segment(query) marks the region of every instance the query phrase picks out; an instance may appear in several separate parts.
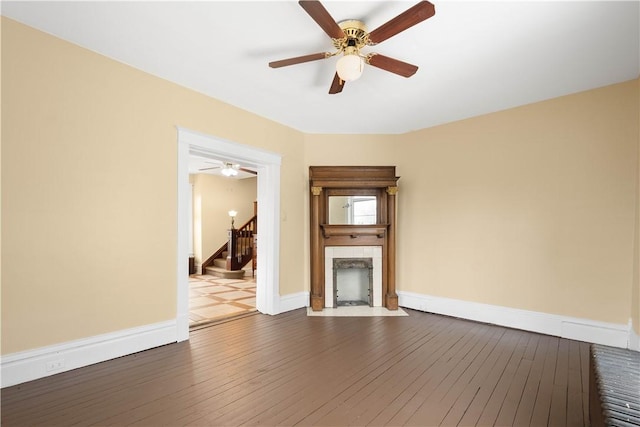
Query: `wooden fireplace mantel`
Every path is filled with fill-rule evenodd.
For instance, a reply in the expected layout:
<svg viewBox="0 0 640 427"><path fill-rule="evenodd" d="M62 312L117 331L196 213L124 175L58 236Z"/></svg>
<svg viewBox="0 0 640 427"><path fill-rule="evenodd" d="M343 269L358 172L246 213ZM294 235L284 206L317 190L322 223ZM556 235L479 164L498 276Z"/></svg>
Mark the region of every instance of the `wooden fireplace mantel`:
<svg viewBox="0 0 640 427"><path fill-rule="evenodd" d="M389 224L359 225L341 225L319 224L323 232L323 237L326 239L337 237L348 237L352 239L356 239L362 237L367 237L384 238ZM353 243L359 245L362 243L356 242Z"/></svg>
<svg viewBox="0 0 640 427"><path fill-rule="evenodd" d="M397 310L398 304L395 279L396 249L396 205L397 183L399 177L395 177L395 166L310 166L309 171L311 197L310 201L311 285L310 305L314 311L321 311L325 306L325 254L325 247L336 246L382 246L382 305L391 310ZM376 224L366 225L329 224L329 199L331 195L376 196Z"/></svg>

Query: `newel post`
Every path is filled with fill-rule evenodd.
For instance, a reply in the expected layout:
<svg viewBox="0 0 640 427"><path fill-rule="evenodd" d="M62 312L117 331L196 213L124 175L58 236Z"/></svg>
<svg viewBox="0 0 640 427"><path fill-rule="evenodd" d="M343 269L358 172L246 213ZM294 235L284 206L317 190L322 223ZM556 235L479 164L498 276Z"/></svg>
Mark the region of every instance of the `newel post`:
<svg viewBox="0 0 640 427"><path fill-rule="evenodd" d="M310 233L311 257L310 286L311 290L310 301L311 307L313 311L322 311L324 307L324 294L323 290L324 282L324 264L322 250L322 246L320 223L320 196L322 191L322 187L312 186L311 189L312 196L311 201L311 224Z"/></svg>
<svg viewBox="0 0 640 427"><path fill-rule="evenodd" d="M389 186L387 189L387 209L389 221L388 236L388 251L387 249L388 259L387 284L386 307L390 310L398 310L398 297L396 291L396 205L396 195L398 190L398 186Z"/></svg>
<svg viewBox="0 0 640 427"><path fill-rule="evenodd" d="M226 269L232 271L236 270L237 262L237 230L233 228L228 230L227 258L226 259Z"/></svg>

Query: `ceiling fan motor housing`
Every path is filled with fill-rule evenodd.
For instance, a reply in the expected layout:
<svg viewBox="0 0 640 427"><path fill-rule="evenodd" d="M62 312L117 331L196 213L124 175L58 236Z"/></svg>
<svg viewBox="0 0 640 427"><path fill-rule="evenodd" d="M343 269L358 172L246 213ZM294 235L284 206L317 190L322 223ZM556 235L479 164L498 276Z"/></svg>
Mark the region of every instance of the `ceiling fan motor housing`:
<svg viewBox="0 0 640 427"><path fill-rule="evenodd" d="M333 40L334 47L340 51L344 51L348 47L353 47L358 51L368 44L368 34L366 26L363 22L356 20L347 20L339 22L338 24L345 34L345 37Z"/></svg>

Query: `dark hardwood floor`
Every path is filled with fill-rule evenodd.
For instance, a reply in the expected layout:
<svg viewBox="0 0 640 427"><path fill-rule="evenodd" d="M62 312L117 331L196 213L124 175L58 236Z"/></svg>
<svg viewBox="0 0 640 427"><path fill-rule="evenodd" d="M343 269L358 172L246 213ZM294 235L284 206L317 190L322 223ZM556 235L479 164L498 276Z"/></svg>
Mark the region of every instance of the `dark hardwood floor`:
<svg viewBox="0 0 640 427"><path fill-rule="evenodd" d="M409 317L308 317L303 309L276 316L256 315L242 318L192 332L189 342L169 345L1 390L1 426L138 425L142 426L187 425L241 426L247 425L390 426L483 425L588 426L588 343L579 342L409 310Z"/></svg>

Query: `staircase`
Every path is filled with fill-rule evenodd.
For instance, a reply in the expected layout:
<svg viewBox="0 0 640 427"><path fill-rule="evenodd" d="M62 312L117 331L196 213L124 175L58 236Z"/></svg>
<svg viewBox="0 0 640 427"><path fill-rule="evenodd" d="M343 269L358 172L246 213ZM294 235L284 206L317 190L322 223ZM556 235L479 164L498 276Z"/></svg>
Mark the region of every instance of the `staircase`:
<svg viewBox="0 0 640 427"><path fill-rule="evenodd" d="M236 279L240 279L244 277L244 268L250 261L254 263L252 268L255 275L255 261L254 236L257 230L257 215L255 215L240 228L228 230L228 241L221 246L212 256L202 263L202 273L223 278Z"/></svg>
<svg viewBox="0 0 640 427"><path fill-rule="evenodd" d="M244 273L245 273L243 269L237 270L227 270L226 265L227 261L226 258L229 251L223 251L222 257L214 259L212 265L205 267L203 274L207 274L213 276L222 278L235 279L240 279L244 278Z"/></svg>

